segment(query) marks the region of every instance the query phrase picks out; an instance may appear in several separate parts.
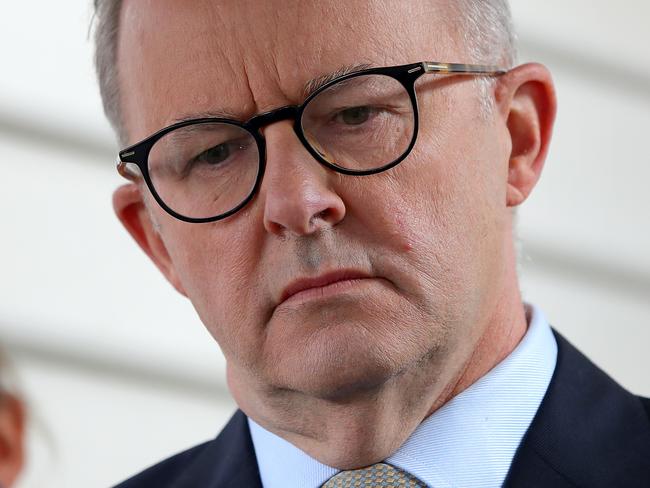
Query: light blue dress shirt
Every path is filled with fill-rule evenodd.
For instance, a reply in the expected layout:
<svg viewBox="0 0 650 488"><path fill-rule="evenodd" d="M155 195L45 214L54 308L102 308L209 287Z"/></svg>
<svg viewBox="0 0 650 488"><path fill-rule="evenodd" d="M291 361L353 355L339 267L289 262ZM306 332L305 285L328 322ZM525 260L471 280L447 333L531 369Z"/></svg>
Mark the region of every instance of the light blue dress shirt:
<svg viewBox="0 0 650 488"><path fill-rule="evenodd" d="M556 365L557 344L547 321L541 311L533 306L528 306L529 326L526 334L512 353L480 379L455 397L423 421L406 441L386 462L409 472L433 488L494 488L502 486L518 446L531 423L547 390ZM316 488L340 470L322 464L288 442L248 419L262 481L264 488Z"/></svg>

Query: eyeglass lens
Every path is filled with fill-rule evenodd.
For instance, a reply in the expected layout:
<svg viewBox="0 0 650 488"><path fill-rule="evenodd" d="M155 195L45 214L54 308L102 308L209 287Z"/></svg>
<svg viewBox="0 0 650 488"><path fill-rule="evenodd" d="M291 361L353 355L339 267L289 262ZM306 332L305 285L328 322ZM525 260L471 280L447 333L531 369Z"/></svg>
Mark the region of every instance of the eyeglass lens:
<svg viewBox="0 0 650 488"><path fill-rule="evenodd" d="M381 75L366 75L350 78L332 86L320 93L305 108L302 118L302 130L310 145L327 161L341 168L356 171L366 171L382 167L399 158L407 149L412 139L414 128L414 113L409 94L400 82L390 77Z"/></svg>

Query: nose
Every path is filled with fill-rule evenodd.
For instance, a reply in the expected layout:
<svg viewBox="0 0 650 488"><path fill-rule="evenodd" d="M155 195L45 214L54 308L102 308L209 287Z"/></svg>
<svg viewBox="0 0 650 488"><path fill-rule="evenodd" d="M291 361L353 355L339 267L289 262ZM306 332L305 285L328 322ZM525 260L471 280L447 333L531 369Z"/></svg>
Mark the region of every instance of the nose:
<svg viewBox="0 0 650 488"><path fill-rule="evenodd" d="M302 236L314 234L324 229L333 227L344 219L346 211L345 205L341 197L335 190L334 184L341 176L318 163L304 148L295 134L289 121L274 124L265 128L264 133L266 141L266 168L259 195L264 203L264 226L267 232L281 236L291 235Z"/></svg>

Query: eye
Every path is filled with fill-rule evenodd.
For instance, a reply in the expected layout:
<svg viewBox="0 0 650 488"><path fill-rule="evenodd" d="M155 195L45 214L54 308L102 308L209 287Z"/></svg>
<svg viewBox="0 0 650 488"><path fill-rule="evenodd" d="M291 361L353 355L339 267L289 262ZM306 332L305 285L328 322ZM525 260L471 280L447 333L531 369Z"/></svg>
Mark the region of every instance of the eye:
<svg viewBox="0 0 650 488"><path fill-rule="evenodd" d="M205 150L189 160L185 164L182 173L183 177L187 177L192 174L198 171L225 171L250 148L250 144L246 141L231 140L211 147Z"/></svg>
<svg viewBox="0 0 650 488"><path fill-rule="evenodd" d="M342 122L347 125L361 125L369 120L377 110L375 108L367 106L359 106L345 109L336 114L335 120L338 122Z"/></svg>
<svg viewBox="0 0 650 488"><path fill-rule="evenodd" d="M213 147L196 156L195 161L205 163L209 165L215 165L219 164L223 162L230 157L233 147L232 149L233 143L224 143Z"/></svg>

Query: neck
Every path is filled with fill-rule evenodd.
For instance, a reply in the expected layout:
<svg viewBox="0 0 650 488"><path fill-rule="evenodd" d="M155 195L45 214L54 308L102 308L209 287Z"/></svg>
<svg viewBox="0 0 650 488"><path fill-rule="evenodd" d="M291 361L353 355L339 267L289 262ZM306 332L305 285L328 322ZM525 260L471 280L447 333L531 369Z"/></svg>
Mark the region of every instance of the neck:
<svg viewBox="0 0 650 488"><path fill-rule="evenodd" d="M427 416L431 414L454 397L469 387L507 357L517 346L527 331L527 319L525 310L518 287L515 271L512 269L512 275L506 282L516 285L502 294L495 308L493 315L488 318L488 323L470 357L459 371L454 381L449 382L443 392L432 404Z"/></svg>

